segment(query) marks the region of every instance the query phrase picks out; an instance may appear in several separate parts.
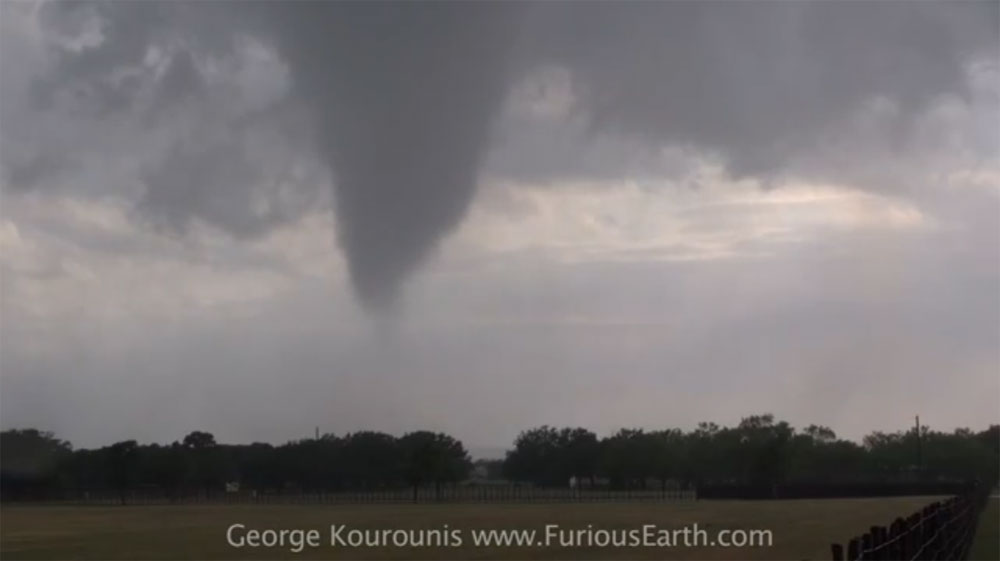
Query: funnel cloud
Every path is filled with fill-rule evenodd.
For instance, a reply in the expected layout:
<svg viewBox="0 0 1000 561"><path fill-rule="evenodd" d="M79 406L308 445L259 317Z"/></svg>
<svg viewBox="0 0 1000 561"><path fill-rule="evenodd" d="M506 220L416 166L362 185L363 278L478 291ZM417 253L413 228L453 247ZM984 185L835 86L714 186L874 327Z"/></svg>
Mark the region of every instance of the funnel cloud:
<svg viewBox="0 0 1000 561"><path fill-rule="evenodd" d="M315 114L318 126L318 151L333 171L339 237L357 294L369 309L385 308L394 302L399 283L461 219L475 191L480 164L489 146L491 122L503 100L508 54L513 44L516 4L380 4L376 6L315 2L283 15L277 43L289 64L298 91Z"/></svg>

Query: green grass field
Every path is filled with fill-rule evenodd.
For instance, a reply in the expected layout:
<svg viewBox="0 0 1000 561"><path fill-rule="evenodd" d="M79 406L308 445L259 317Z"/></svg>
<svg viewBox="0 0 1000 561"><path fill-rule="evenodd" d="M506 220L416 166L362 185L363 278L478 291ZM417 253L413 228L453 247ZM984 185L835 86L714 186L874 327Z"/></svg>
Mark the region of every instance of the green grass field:
<svg viewBox="0 0 1000 561"><path fill-rule="evenodd" d="M627 504L514 504L263 506L11 506L0 508L0 556L4 559L318 559L325 558L356 559L575 559L579 558L660 559L829 559L831 541L841 542L875 524L883 524L897 516L916 510L933 499L911 497L903 498L776 501L711 501ZM472 529L534 529L542 536L546 524L556 524L565 529L603 528L630 529L649 524L672 529L696 523L714 540L717 530L771 530L771 547L642 547L638 548L537 546L505 547L472 545ZM330 524L372 529L441 529L446 525L463 533L462 546L452 548L409 548L403 547L347 548L330 545ZM320 532L320 545L295 554L288 548L234 548L227 543L226 529L235 522L257 529L314 529Z"/></svg>
<svg viewBox="0 0 1000 561"><path fill-rule="evenodd" d="M980 561L1000 561L1000 497L991 497L985 509L981 515L976 533L969 556L969 560Z"/></svg>

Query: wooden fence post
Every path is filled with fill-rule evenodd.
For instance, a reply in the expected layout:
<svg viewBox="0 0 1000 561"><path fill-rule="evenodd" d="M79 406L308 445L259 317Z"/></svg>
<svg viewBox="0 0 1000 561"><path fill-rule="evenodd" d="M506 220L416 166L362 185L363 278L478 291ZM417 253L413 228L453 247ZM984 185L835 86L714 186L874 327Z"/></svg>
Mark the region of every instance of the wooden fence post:
<svg viewBox="0 0 1000 561"><path fill-rule="evenodd" d="M866 559L870 559L877 560L882 559L881 555L881 548L883 541L879 526L872 526L868 529L871 536L871 541L870 546L865 549L870 550L866 555Z"/></svg>
<svg viewBox="0 0 1000 561"><path fill-rule="evenodd" d="M859 539L855 537L849 541L847 551L847 555L848 561L852 561L856 560L860 558L860 544Z"/></svg>

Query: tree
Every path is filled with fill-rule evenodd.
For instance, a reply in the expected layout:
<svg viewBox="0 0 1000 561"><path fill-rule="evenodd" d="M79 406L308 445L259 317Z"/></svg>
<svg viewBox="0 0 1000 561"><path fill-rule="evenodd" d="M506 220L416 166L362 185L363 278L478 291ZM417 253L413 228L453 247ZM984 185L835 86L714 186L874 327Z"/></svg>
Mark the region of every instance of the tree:
<svg viewBox="0 0 1000 561"><path fill-rule="evenodd" d="M116 443L107 448L107 457L109 465L108 473L109 473L111 486L117 490L122 505L126 504L127 492L135 482L139 460L139 447L135 440L129 440Z"/></svg>
<svg viewBox="0 0 1000 561"><path fill-rule="evenodd" d="M445 434L426 431L416 431L405 435L399 440L404 476L413 490L413 500L417 500L419 486L433 482L435 486L435 495L439 499L441 483L456 482L465 478L471 468L471 462L465 449L461 442Z"/></svg>
<svg viewBox="0 0 1000 561"><path fill-rule="evenodd" d="M566 481L569 477L588 478L593 486L595 476L598 472L600 461L600 443L595 433L583 428L565 428L560 431L557 438L557 453L561 460L560 472L557 476Z"/></svg>
<svg viewBox="0 0 1000 561"><path fill-rule="evenodd" d="M217 490L223 487L230 473L225 450L216 443L214 436L210 433L199 431L194 431L185 436L182 442L183 449L187 451L190 461L193 483L202 489L206 497L211 496L213 489Z"/></svg>
<svg viewBox="0 0 1000 561"><path fill-rule="evenodd" d="M602 442L602 465L605 473L614 485L630 489L636 487L646 489L646 480L656 472L655 460L655 440L641 429L622 429Z"/></svg>
<svg viewBox="0 0 1000 561"><path fill-rule="evenodd" d="M258 493L262 493L268 489L279 489L283 483L280 473L280 467L277 462L277 458L280 451L270 444L256 442L249 445L237 447L233 454L238 468L238 475L241 485L254 490Z"/></svg>
<svg viewBox="0 0 1000 561"><path fill-rule="evenodd" d="M162 446L154 444L144 448L140 448L140 472L145 482L154 485L163 491L171 501L175 500L184 484L191 476L192 465L187 461L186 453L181 444L175 441L172 445Z"/></svg>
<svg viewBox="0 0 1000 561"><path fill-rule="evenodd" d="M647 438L651 439L652 459L652 473L660 480L661 492L666 490L668 480L682 478L685 467L685 450L683 433L678 429L669 429L648 433Z"/></svg>
<svg viewBox="0 0 1000 561"><path fill-rule="evenodd" d="M560 481L558 464L559 460L559 433L554 427L542 426L521 432L515 441L513 450L507 452L504 467L504 473L507 478L516 481L528 481L541 486L565 484L565 480Z"/></svg>
<svg viewBox="0 0 1000 561"><path fill-rule="evenodd" d="M182 443L185 448L196 450L203 450L215 446L216 442L214 436L210 433L199 431L193 431L184 437Z"/></svg>
<svg viewBox="0 0 1000 561"><path fill-rule="evenodd" d="M790 441L794 435L794 431L787 422L782 421L775 424L773 414L751 416L743 418L733 434L739 439L738 452L743 468L743 477L752 483L772 485L783 481L787 473Z"/></svg>
<svg viewBox="0 0 1000 561"><path fill-rule="evenodd" d="M346 435L344 439L343 454L345 461L345 477L356 488L367 489L391 487L401 480L400 467L400 454L396 439L392 436L384 433L371 431L363 431Z"/></svg>
<svg viewBox="0 0 1000 561"><path fill-rule="evenodd" d="M68 442L58 439L50 432L45 432L34 429L14 429L0 432L0 491L5 497L20 498L36 497L40 498L54 491L59 485L59 471L61 466L70 456L72 449Z"/></svg>
<svg viewBox="0 0 1000 561"><path fill-rule="evenodd" d="M815 443L820 444L826 444L836 441L836 435L834 431L828 427L811 424L802 432Z"/></svg>

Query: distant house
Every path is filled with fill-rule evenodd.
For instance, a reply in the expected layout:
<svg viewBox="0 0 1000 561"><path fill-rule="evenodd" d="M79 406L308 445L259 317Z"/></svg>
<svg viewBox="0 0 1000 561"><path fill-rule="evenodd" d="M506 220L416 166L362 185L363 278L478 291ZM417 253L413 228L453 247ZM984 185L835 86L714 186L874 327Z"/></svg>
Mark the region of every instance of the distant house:
<svg viewBox="0 0 1000 561"><path fill-rule="evenodd" d="M487 466L483 464L476 464L473 468L470 474L470 479L475 480L485 480L489 478L489 471Z"/></svg>

